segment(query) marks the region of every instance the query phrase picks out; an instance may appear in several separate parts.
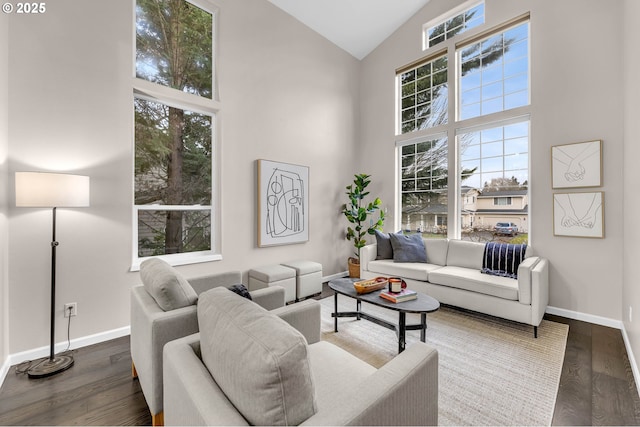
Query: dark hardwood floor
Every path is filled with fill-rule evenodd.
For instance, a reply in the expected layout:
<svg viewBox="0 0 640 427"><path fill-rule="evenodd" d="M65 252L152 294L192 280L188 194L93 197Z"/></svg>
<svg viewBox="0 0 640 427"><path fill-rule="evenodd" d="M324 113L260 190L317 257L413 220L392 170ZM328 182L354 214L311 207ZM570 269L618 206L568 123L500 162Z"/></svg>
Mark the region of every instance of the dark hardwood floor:
<svg viewBox="0 0 640 427"><path fill-rule="evenodd" d="M151 418L138 382L131 378L131 360L129 350L129 336L74 351L75 365L69 370L49 378L35 380L29 379L23 374L16 374L13 366L0 389L0 425L150 425ZM548 319L570 325L568 340L552 425L640 425L640 402L620 330L549 315Z"/></svg>
<svg viewBox="0 0 640 427"><path fill-rule="evenodd" d="M552 425L640 425L640 401L621 331L611 328L546 314L545 318L570 325L562 373L554 413Z"/></svg>

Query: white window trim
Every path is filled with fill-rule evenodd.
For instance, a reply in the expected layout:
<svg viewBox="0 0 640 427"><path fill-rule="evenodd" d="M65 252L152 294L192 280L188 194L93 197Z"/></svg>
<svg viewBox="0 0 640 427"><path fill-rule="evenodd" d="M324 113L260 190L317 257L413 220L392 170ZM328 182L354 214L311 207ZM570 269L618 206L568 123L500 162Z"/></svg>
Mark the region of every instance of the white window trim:
<svg viewBox="0 0 640 427"><path fill-rule="evenodd" d="M212 99L184 92L180 90L147 81L136 76L136 0L132 0L133 13L132 76L132 85L133 93L130 104L132 109L131 134L133 153L135 153L135 120L133 108L135 97L210 116L212 124L211 141L212 151L211 206L197 205L172 206L162 205L142 205L138 206L132 201L132 257L130 271L139 271L141 262L152 257L162 259L171 265L175 266L222 260L221 182L221 135L219 123L222 106L219 100L219 95L217 74L218 28L219 7L209 0L184 0L212 14L212 55ZM139 210L211 210L211 250L202 251L145 257L138 257L138 214ZM132 175L131 190L132 198L135 193L135 159L132 153L131 171Z"/></svg>
<svg viewBox="0 0 640 427"><path fill-rule="evenodd" d="M448 141L448 170L454 172L448 176L458 177L460 173L458 158L459 154L457 135L472 129L489 128L529 120L529 146L531 146L530 118L531 114L531 26L530 13L522 14L503 21L497 25L487 28L485 7L485 23L457 37L454 37L425 50L426 54L424 58L397 69L396 74L395 114L396 122L395 132L396 160L395 187L396 188L394 230L402 226L402 185L400 177L401 163L400 146L443 137L445 133ZM529 105L462 120L458 119L459 101L458 90L460 83L458 76L459 58L458 50L468 45L497 33L502 32L523 22L529 22L529 62L528 66L529 84ZM448 58L448 90L449 94L448 113L448 123L435 127L401 134L400 123L401 108L399 104L401 85L399 81L399 71L416 65L423 61L441 54L445 51ZM460 238L462 229L459 216L461 183L459 178L448 180L448 213L449 219L447 228L448 238ZM474 0L462 4L446 14L432 20L423 25L431 26L447 17L452 17L464 10L481 3ZM528 168L531 172L531 156L529 156ZM530 194L532 186L529 178L528 193ZM529 230L531 230L531 215L529 215ZM423 27L423 38L425 32Z"/></svg>

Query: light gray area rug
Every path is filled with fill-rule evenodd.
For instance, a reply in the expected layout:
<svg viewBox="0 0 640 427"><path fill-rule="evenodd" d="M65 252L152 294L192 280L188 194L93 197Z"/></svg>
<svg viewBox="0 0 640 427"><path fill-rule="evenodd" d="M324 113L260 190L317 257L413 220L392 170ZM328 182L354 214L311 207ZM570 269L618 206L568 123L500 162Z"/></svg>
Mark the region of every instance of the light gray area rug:
<svg viewBox="0 0 640 427"><path fill-rule="evenodd" d="M426 343L437 349L439 354L439 425L551 425L567 339L568 325L544 320L538 329L538 339L533 338L533 327L488 316L442 306L438 311L427 315ZM353 318L338 318L338 333L334 333L334 320L331 316L334 305L333 297L322 299L322 339L334 343L375 367L380 367L397 355L397 337L393 331L365 320L358 321ZM363 303L364 311L397 323L399 313ZM355 311L355 300L339 295L339 311ZM419 340L419 331L407 331L407 347ZM407 315L407 324L419 322L419 315Z"/></svg>

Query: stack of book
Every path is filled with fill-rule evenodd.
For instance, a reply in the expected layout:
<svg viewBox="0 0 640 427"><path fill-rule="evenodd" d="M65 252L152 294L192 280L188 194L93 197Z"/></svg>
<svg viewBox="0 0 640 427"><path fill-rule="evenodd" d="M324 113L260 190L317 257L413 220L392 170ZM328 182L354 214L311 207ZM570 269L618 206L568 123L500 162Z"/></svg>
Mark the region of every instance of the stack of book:
<svg viewBox="0 0 640 427"><path fill-rule="evenodd" d="M379 296L391 302L397 303L417 299L417 295L416 291L410 290L405 288L400 291L402 292L395 293L387 291L382 291Z"/></svg>

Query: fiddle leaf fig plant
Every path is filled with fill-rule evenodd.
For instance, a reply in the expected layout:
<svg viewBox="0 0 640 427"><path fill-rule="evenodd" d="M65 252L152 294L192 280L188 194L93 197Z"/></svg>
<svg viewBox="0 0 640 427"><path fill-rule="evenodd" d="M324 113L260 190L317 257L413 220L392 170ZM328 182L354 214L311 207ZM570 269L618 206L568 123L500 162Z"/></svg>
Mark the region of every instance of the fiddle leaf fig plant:
<svg viewBox="0 0 640 427"><path fill-rule="evenodd" d="M376 230L382 230L386 213L381 208L382 203L380 198L376 198L371 202L367 203L363 200L369 193L366 189L371 182L370 175L364 174L357 174L352 184L346 186L346 193L349 199L348 203L344 205L342 212L353 226L348 226L346 237L348 241L353 241L355 249L355 260L359 262L360 249L366 245L365 237L368 235L374 235ZM375 211L379 211L379 218L376 220L368 217L374 215Z"/></svg>

